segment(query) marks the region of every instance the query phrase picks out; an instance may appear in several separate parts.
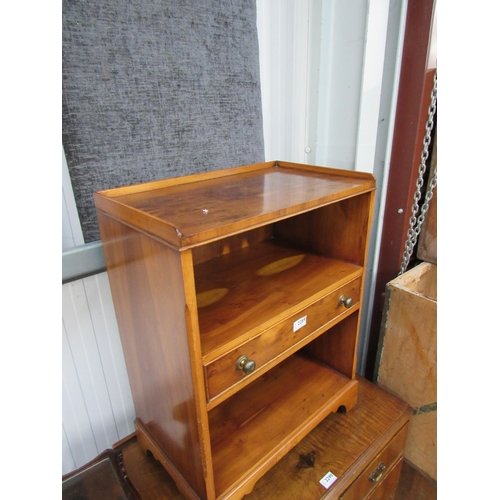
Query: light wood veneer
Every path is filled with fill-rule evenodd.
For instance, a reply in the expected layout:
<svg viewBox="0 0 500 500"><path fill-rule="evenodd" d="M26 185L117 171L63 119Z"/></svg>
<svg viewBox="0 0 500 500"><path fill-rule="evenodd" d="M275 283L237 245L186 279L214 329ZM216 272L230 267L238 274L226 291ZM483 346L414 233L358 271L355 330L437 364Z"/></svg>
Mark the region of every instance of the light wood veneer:
<svg viewBox="0 0 500 500"><path fill-rule="evenodd" d="M158 458L187 498L209 500L238 499L251 491L257 480L331 412L353 409L357 401L356 350L370 225L372 216L375 182L370 174L281 162L271 162L97 192L95 200L107 267L137 416L138 442ZM243 354L250 362L243 371L237 362Z"/></svg>

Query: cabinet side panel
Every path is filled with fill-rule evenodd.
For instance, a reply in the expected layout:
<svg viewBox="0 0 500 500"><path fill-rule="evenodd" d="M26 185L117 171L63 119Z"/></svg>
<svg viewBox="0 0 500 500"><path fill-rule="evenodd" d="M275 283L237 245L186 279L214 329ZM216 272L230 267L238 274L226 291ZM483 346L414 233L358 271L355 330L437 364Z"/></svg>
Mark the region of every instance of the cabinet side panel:
<svg viewBox="0 0 500 500"><path fill-rule="evenodd" d="M177 469L201 498L207 498L200 449L191 367L185 320L185 299L180 254L166 246L98 212L98 217L106 263L135 406L138 417Z"/></svg>

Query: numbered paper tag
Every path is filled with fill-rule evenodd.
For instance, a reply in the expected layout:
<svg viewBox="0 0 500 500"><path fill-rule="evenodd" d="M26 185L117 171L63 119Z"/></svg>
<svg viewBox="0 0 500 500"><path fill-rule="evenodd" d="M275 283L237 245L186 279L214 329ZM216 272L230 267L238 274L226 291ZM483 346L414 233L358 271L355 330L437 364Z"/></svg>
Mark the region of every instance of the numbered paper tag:
<svg viewBox="0 0 500 500"><path fill-rule="evenodd" d="M301 328L306 325L307 317L308 316L305 316L300 318L293 323L293 332L295 332Z"/></svg>
<svg viewBox="0 0 500 500"><path fill-rule="evenodd" d="M335 482L337 478L332 472L328 472L319 482L327 489Z"/></svg>

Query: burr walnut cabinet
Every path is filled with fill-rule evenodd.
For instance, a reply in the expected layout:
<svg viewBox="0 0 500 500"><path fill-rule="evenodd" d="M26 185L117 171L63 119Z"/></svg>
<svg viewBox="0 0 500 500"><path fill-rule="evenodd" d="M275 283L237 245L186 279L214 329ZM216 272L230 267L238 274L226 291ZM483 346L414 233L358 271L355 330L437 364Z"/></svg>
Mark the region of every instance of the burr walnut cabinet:
<svg viewBox="0 0 500 500"><path fill-rule="evenodd" d="M238 499L251 492L256 482L332 411L353 409L357 400L356 353L369 233L376 182L371 174L278 161L174 178L97 192L95 199L105 258L137 416L135 423L139 445L162 463L186 498L211 500Z"/></svg>

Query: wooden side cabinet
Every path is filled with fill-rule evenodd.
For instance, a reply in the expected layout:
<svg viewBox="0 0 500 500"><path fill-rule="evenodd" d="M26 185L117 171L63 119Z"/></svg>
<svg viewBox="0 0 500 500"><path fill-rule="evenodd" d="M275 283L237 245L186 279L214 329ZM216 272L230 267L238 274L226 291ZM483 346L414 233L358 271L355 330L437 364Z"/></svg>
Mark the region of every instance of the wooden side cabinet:
<svg viewBox="0 0 500 500"><path fill-rule="evenodd" d="M370 225L372 218L375 182L371 174L280 162L270 162L102 191L94 194L104 251L137 417L136 426L139 444L159 460L187 498L208 500L239 499L251 492L256 482L327 416L339 409L348 411L356 405L359 384L355 377L357 341Z"/></svg>

